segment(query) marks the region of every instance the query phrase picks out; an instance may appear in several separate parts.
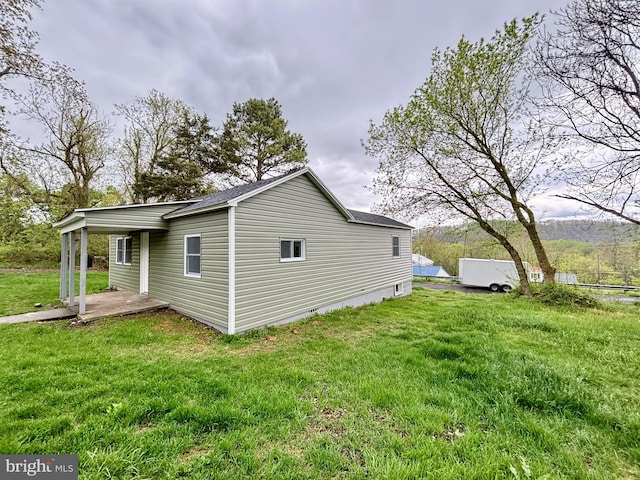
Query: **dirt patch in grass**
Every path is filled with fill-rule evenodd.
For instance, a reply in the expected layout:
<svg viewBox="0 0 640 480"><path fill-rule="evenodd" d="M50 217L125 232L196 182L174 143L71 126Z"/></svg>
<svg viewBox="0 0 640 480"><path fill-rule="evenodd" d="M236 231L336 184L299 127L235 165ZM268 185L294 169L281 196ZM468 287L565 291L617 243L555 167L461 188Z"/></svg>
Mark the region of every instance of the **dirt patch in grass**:
<svg viewBox="0 0 640 480"><path fill-rule="evenodd" d="M244 356L259 353L269 353L275 351L282 346L282 341L279 342L278 336L268 336L263 339L238 348L229 348L226 352L232 355Z"/></svg>
<svg viewBox="0 0 640 480"><path fill-rule="evenodd" d="M153 330L162 331L166 336L186 337L190 337L197 341L191 346L196 346L200 347L204 345L208 346L222 333L214 328L196 321L188 317L180 316L174 312L170 315L164 315L163 320L153 326ZM198 347L196 350L200 350Z"/></svg>
<svg viewBox="0 0 640 480"><path fill-rule="evenodd" d="M284 454L300 460L305 458L305 449L301 446L294 443L288 443L273 441L269 442L265 442L256 449L255 453L256 459L263 460L266 458L274 451L277 455Z"/></svg>
<svg viewBox="0 0 640 480"><path fill-rule="evenodd" d="M268 353L279 350L286 346L296 345L309 339L311 335L317 332L317 327L312 329L308 324L296 322L291 324L254 330L243 334L228 336L222 341L228 344L229 348L226 352L233 355L248 355L258 353Z"/></svg>
<svg viewBox="0 0 640 480"><path fill-rule="evenodd" d="M216 336L221 335L221 332L215 328L198 321L189 317L179 314L172 310L168 309L163 311L162 311L160 315L153 315L159 317L164 316L166 320L157 324L154 328L177 334L193 333L195 329L196 333L207 333L207 336Z"/></svg>
<svg viewBox="0 0 640 480"><path fill-rule="evenodd" d="M148 424L140 424L136 426L135 432L136 434L140 434L141 435L153 430L155 426Z"/></svg>
<svg viewBox="0 0 640 480"><path fill-rule="evenodd" d="M348 414L348 409L344 408L340 408L334 409L330 407L322 407L317 414L318 419L308 424L307 429L307 434L313 435L326 433L334 437L343 437L348 431L341 421L344 416Z"/></svg>
<svg viewBox="0 0 640 480"><path fill-rule="evenodd" d="M210 448L198 447L192 447L191 449L184 453L179 457L180 462L187 462L194 457L207 455L212 452Z"/></svg>
<svg viewBox="0 0 640 480"><path fill-rule="evenodd" d="M440 439L445 441L447 443L452 443L455 439L463 437L466 433L467 429L464 423L459 423L455 425L449 425L445 426L444 431L432 434L432 439L436 440Z"/></svg>

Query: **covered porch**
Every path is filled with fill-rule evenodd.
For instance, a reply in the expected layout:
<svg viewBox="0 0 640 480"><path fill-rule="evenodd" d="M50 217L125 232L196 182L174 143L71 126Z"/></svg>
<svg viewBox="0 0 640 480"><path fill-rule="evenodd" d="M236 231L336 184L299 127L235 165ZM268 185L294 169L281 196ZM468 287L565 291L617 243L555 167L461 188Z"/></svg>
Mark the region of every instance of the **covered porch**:
<svg viewBox="0 0 640 480"><path fill-rule="evenodd" d="M68 304L69 308L74 309L80 318L91 313L86 294L86 277L88 265L88 243L90 234L129 235L134 232L143 232L146 243L140 245L140 291L132 293L145 295L147 291L149 259L149 232L167 230L168 222L163 219L164 215L189 202L169 202L165 203L84 209L78 209L52 225L61 231L60 292L60 299ZM79 238L79 294L77 300L75 294L76 289L75 278L78 236Z"/></svg>

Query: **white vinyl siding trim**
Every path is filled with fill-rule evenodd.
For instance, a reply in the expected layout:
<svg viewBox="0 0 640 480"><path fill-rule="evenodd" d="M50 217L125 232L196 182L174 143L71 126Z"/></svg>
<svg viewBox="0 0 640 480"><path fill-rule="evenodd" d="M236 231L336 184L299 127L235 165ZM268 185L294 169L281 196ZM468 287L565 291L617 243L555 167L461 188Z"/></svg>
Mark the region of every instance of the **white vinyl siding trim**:
<svg viewBox="0 0 640 480"><path fill-rule="evenodd" d="M122 238L116 238L116 258L115 263L120 265L123 264L124 252L124 239Z"/></svg>
<svg viewBox="0 0 640 480"><path fill-rule="evenodd" d="M396 258L401 256L400 255L400 237L395 235L393 236L392 237L392 257Z"/></svg>
<svg viewBox="0 0 640 480"><path fill-rule="evenodd" d="M304 261L306 258L306 243L304 239L280 239L280 261L283 262Z"/></svg>
<svg viewBox="0 0 640 480"><path fill-rule="evenodd" d="M228 306L227 329L227 334L236 334L235 329L236 281L236 275L235 268L236 256L235 251L236 247L235 230L236 232L235 218L236 206L230 206L228 210L228 294Z"/></svg>
<svg viewBox="0 0 640 480"><path fill-rule="evenodd" d="M201 276L201 235L199 234L184 235L184 275L186 276L200 278Z"/></svg>

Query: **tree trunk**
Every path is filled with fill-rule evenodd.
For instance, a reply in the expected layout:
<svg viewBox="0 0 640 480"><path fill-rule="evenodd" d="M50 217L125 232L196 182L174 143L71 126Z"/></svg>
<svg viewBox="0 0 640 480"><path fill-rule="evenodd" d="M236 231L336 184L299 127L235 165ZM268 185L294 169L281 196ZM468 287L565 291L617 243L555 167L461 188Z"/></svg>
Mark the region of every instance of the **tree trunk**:
<svg viewBox="0 0 640 480"><path fill-rule="evenodd" d="M543 274L545 284L555 284L555 276L556 268L551 263L548 257L537 230L535 223L528 223L525 227L531 241L538 262Z"/></svg>
<svg viewBox="0 0 640 480"><path fill-rule="evenodd" d="M529 297L534 295L529 282L528 272L524 266L522 259L516 248L511 243L506 236L503 235L496 231L488 222L484 221L478 217L474 219L481 228L498 241L508 252L514 262L519 279L522 294Z"/></svg>
<svg viewBox="0 0 640 480"><path fill-rule="evenodd" d="M501 243L508 252L513 260L519 277L521 290L523 295L531 297L533 294L529 280L528 273L524 265L521 257L517 250L513 246L510 242L506 241Z"/></svg>
<svg viewBox="0 0 640 480"><path fill-rule="evenodd" d="M533 248L538 262L543 274L545 284L555 284L555 275L556 269L552 265L549 259L543 244L538 233L534 214L530 208L519 201L514 194L512 200L513 209L517 219L525 229L531 242Z"/></svg>

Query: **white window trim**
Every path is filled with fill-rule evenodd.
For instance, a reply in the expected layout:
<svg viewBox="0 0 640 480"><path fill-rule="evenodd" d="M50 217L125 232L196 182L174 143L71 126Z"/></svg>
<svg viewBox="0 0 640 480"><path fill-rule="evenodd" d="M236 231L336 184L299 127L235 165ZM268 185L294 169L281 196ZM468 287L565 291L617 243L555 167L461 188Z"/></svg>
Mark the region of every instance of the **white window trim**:
<svg viewBox="0 0 640 480"><path fill-rule="evenodd" d="M399 258L401 255L401 245L400 236L398 235L393 235L392 238L392 258ZM394 249L395 251L394 239L398 238L398 255L395 255Z"/></svg>
<svg viewBox="0 0 640 480"><path fill-rule="evenodd" d="M281 238L279 242L279 248L280 262L284 263L291 262L298 262L306 260L306 239L300 238ZM282 242L301 242L302 257L297 257L283 258L282 255Z"/></svg>
<svg viewBox="0 0 640 480"><path fill-rule="evenodd" d="M122 265L124 260L124 238L122 237L119 237L115 238L115 263L119 265ZM121 244L121 248L120 249L122 253L121 259L119 261L118 258L118 252L119 248L118 246L119 242Z"/></svg>
<svg viewBox="0 0 640 480"><path fill-rule="evenodd" d="M184 276L188 277L197 278L201 278L202 266L202 243L201 234L190 234L184 235L183 246L183 250ZM189 273L187 270L187 261L188 255L195 256L195 254L187 254L187 238L193 238L196 237L200 239L200 252L198 255L200 258L200 273Z"/></svg>
<svg viewBox="0 0 640 480"><path fill-rule="evenodd" d="M403 294L403 283L399 283L394 285L394 296L399 296Z"/></svg>
<svg viewBox="0 0 640 480"><path fill-rule="evenodd" d="M131 236L124 237L117 237L115 240L116 252L115 259L116 257L115 263L119 265L131 266L133 262L126 262L126 239L130 240L131 248L131 257L133 260L133 241ZM118 262L118 243L122 243L122 259Z"/></svg>

